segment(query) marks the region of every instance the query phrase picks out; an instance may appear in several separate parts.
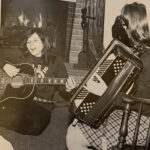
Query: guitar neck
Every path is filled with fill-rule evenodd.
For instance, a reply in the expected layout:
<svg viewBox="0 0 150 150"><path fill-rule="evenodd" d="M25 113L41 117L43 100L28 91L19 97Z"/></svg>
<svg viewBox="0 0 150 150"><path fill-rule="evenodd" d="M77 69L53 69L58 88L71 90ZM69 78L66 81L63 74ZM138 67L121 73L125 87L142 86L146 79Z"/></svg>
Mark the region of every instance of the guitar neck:
<svg viewBox="0 0 150 150"><path fill-rule="evenodd" d="M24 79L24 84L29 84L27 85L34 84L39 84L40 86L40 84L55 85L65 85L65 84L67 80L67 78L41 78L33 77L29 77Z"/></svg>

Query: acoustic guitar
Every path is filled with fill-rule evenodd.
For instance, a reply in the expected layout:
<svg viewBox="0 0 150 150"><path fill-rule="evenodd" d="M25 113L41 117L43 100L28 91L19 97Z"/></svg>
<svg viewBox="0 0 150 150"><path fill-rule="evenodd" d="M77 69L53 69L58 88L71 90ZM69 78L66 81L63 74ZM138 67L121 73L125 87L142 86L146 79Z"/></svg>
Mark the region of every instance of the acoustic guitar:
<svg viewBox="0 0 150 150"><path fill-rule="evenodd" d="M65 85L67 78L51 78L47 77L43 78L35 77L35 73L33 68L30 64L24 63L22 64L13 65L16 66L18 68L20 68L20 72L17 75L13 77L9 77L5 72L1 71L0 74L0 92L1 98L0 103L1 103L7 100L13 100L11 99L18 100L24 100L29 98L34 97L34 93L36 88L35 88L37 84L40 85Z"/></svg>

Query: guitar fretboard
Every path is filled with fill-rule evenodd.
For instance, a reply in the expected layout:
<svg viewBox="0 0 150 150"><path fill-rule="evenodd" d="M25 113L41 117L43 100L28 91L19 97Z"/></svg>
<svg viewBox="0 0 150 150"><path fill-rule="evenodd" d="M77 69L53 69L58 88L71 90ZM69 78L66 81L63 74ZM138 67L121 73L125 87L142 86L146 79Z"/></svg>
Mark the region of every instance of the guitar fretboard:
<svg viewBox="0 0 150 150"><path fill-rule="evenodd" d="M25 84L54 84L65 85L65 84L67 80L66 78L43 78L31 77L27 77L29 78L25 78L24 83Z"/></svg>

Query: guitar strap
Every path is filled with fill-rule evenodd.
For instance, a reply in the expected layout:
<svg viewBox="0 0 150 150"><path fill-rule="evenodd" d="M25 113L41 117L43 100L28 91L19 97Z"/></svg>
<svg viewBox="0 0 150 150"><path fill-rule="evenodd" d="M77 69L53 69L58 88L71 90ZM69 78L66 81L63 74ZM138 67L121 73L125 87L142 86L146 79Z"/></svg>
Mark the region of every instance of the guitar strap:
<svg viewBox="0 0 150 150"><path fill-rule="evenodd" d="M55 103L51 100L46 99L38 97L35 96L33 99L35 101L45 103L53 104Z"/></svg>
<svg viewBox="0 0 150 150"><path fill-rule="evenodd" d="M61 101L59 100L60 101L54 100L48 100L43 98L37 97L35 96L33 99L34 101L42 103L52 104L56 107L63 107L70 106L70 103L68 101L62 100Z"/></svg>

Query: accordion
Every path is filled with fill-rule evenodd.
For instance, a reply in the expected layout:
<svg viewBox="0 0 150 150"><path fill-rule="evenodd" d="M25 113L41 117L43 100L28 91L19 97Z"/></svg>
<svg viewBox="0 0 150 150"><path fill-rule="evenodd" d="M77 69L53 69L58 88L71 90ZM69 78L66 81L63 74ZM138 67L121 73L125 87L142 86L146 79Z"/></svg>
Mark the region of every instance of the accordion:
<svg viewBox="0 0 150 150"><path fill-rule="evenodd" d="M114 39L107 48L104 54L95 66L89 72L84 79L80 84L74 95L72 96L71 101L71 110L80 121L94 128L98 128L101 123L104 119L108 113L112 106L113 100L115 99L119 92L123 92L125 93L129 92L129 88L130 90L134 83L134 82L142 68L142 63L135 53L133 53L132 49L131 49L119 41ZM93 83L100 84L99 78L103 79L101 80L108 86L105 89L97 87L97 88L92 86L91 89L96 90L98 90L103 89L103 91L101 95L98 95L90 91L86 88L87 84L92 81Z"/></svg>

